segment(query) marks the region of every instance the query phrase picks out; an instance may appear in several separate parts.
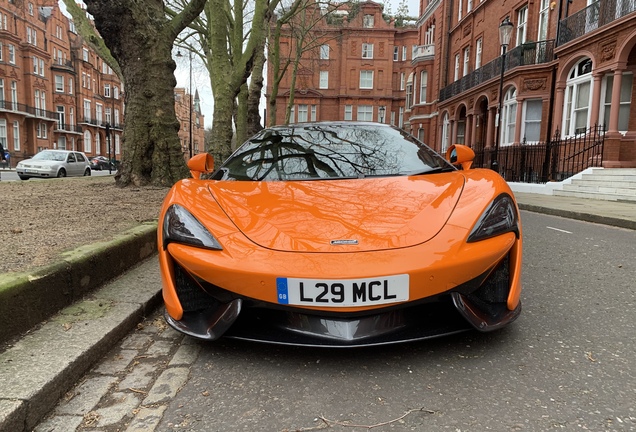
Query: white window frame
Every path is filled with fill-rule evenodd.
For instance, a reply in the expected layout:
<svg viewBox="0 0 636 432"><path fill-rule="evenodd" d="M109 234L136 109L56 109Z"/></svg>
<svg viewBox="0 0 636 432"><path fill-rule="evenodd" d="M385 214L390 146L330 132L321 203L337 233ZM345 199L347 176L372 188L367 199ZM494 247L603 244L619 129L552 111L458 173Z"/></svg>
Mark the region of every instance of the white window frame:
<svg viewBox="0 0 636 432"><path fill-rule="evenodd" d="M541 121L543 106L543 100L539 98L534 98L532 99L527 99L523 101L523 118L521 134L522 140L525 139L526 144L535 144L541 141ZM538 110L539 114L538 118L529 118L528 114L530 110L528 106L537 104L540 109ZM535 131L537 135L528 137L528 130ZM535 132L530 132L534 134Z"/></svg>
<svg viewBox="0 0 636 432"><path fill-rule="evenodd" d="M514 143L516 128L516 119L517 103L516 96L517 92L515 87L510 87L506 92L503 100L500 139L500 146L506 146L511 145Z"/></svg>
<svg viewBox="0 0 636 432"><path fill-rule="evenodd" d="M517 10L517 24L516 43L516 47L526 42L527 38L527 27L528 9L527 5Z"/></svg>
<svg viewBox="0 0 636 432"><path fill-rule="evenodd" d="M450 142L450 118L448 112L446 112L443 117L442 127L441 148L441 154L445 154L449 146Z"/></svg>
<svg viewBox="0 0 636 432"><path fill-rule="evenodd" d="M55 75L55 91L63 93L64 91L64 77L61 75Z"/></svg>
<svg viewBox="0 0 636 432"><path fill-rule="evenodd" d="M104 97L110 98L111 96L111 87L109 83L105 83L107 84L104 84Z"/></svg>
<svg viewBox="0 0 636 432"><path fill-rule="evenodd" d="M373 106L371 105L361 105L357 106L357 115L356 120L359 121L373 121Z"/></svg>
<svg viewBox="0 0 636 432"><path fill-rule="evenodd" d="M402 60L405 61L407 60L407 48L406 46L402 46Z"/></svg>
<svg viewBox="0 0 636 432"><path fill-rule="evenodd" d="M370 43L363 43L362 46L362 58L365 59L373 59L373 52L374 44Z"/></svg>
<svg viewBox="0 0 636 432"><path fill-rule="evenodd" d="M5 150L7 147L7 120L5 119L0 119L0 143Z"/></svg>
<svg viewBox="0 0 636 432"><path fill-rule="evenodd" d="M479 69L481 66L482 57L483 43L483 38L479 38L476 42L475 66L475 70Z"/></svg>
<svg viewBox="0 0 636 432"><path fill-rule="evenodd" d="M319 74L319 89L328 89L329 83L329 71L325 70L321 70Z"/></svg>
<svg viewBox="0 0 636 432"><path fill-rule="evenodd" d="M633 90L634 80L634 75L630 72L623 72L621 82L621 87L619 107L619 114L618 131L624 134L629 130L629 123L631 112L631 95ZM609 128L609 121L613 92L614 72L605 75L602 80L601 109L600 118L602 118L605 126L606 132Z"/></svg>
<svg viewBox="0 0 636 432"><path fill-rule="evenodd" d="M83 143L83 151L86 153L91 153L92 151L92 136L90 131L85 129L84 133L83 138L84 136Z"/></svg>
<svg viewBox="0 0 636 432"><path fill-rule="evenodd" d="M353 119L352 114L353 110L353 106L351 105L345 105L344 110L344 120L347 121L352 121Z"/></svg>
<svg viewBox="0 0 636 432"><path fill-rule="evenodd" d="M419 103L422 104L426 103L427 99L427 90L428 72L424 70L420 72L420 80Z"/></svg>
<svg viewBox="0 0 636 432"><path fill-rule="evenodd" d="M84 121L86 122L90 122L91 120L91 101L87 99L84 99L83 104L83 111Z"/></svg>
<svg viewBox="0 0 636 432"><path fill-rule="evenodd" d="M454 77L454 81L457 81L459 78L460 56L461 55L457 54L455 56L455 62Z"/></svg>
<svg viewBox="0 0 636 432"><path fill-rule="evenodd" d="M308 122L308 105L306 104L299 104L298 107L298 123Z"/></svg>
<svg viewBox="0 0 636 432"><path fill-rule="evenodd" d="M394 46L393 59L393 61L398 61L399 59L399 48L398 46Z"/></svg>
<svg viewBox="0 0 636 432"><path fill-rule="evenodd" d="M463 56L463 76L464 76L468 75L469 71L470 50L470 47L466 47L463 51L464 55Z"/></svg>
<svg viewBox="0 0 636 432"><path fill-rule="evenodd" d="M21 148L20 143L20 130L19 121L13 121L13 143L14 151L20 151Z"/></svg>
<svg viewBox="0 0 636 432"><path fill-rule="evenodd" d="M458 19L457 17L458 22L461 21L462 17L463 9L462 11L463 5L463 0L458 0Z"/></svg>
<svg viewBox="0 0 636 432"><path fill-rule="evenodd" d="M315 122L317 119L317 106L315 105L311 105L310 121Z"/></svg>
<svg viewBox="0 0 636 432"><path fill-rule="evenodd" d="M87 48L83 48L82 51L82 57L83 61L88 62L89 60L89 50Z"/></svg>
<svg viewBox="0 0 636 432"><path fill-rule="evenodd" d="M324 44L320 46L320 59L324 60L328 60L329 59L329 55L330 47L328 44Z"/></svg>
<svg viewBox="0 0 636 432"><path fill-rule="evenodd" d="M373 89L374 70L361 70L360 73L360 79L359 88L362 89Z"/></svg>
<svg viewBox="0 0 636 432"><path fill-rule="evenodd" d="M96 103L96 120L98 123L98 125L102 123L103 123L103 105L98 103Z"/></svg>
<svg viewBox="0 0 636 432"><path fill-rule="evenodd" d="M8 46L9 52L9 63L14 65L16 64L15 53L15 47L13 44L9 44Z"/></svg>
<svg viewBox="0 0 636 432"><path fill-rule="evenodd" d="M542 41L547 39L548 33L549 14L550 10L549 11L550 0L540 0L540 9L538 23L537 41Z"/></svg>
<svg viewBox="0 0 636 432"><path fill-rule="evenodd" d="M592 70L593 66L590 59L586 57L580 60L569 72L564 95L562 132L564 136L573 136L583 132L589 128L590 124L590 110L589 104L590 98L593 93L593 83ZM588 103L583 102L579 105L583 93L587 93L586 96ZM589 60L590 71L584 73L583 69ZM581 126L577 127L577 123L581 124L582 117L585 121L585 127Z"/></svg>
<svg viewBox="0 0 636 432"><path fill-rule="evenodd" d="M401 72L400 77L400 90L403 91L405 90L405 86L406 78L405 72Z"/></svg>

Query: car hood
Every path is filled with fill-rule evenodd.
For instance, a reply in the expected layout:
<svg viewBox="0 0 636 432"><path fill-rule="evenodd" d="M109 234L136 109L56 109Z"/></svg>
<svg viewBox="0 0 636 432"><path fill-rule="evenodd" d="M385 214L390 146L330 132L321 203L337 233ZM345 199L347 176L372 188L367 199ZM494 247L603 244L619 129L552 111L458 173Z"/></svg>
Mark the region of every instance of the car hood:
<svg viewBox="0 0 636 432"><path fill-rule="evenodd" d="M244 235L261 247L284 251L313 252L359 252L407 247L425 242L435 236L443 227L453 211L463 188L465 179L460 172L427 175L341 180L328 180L263 182L223 181L210 183L209 190L222 209Z"/></svg>
<svg viewBox="0 0 636 432"><path fill-rule="evenodd" d="M31 166L50 166L59 165L64 163L63 161L43 160L39 160L27 159L20 162L20 165Z"/></svg>

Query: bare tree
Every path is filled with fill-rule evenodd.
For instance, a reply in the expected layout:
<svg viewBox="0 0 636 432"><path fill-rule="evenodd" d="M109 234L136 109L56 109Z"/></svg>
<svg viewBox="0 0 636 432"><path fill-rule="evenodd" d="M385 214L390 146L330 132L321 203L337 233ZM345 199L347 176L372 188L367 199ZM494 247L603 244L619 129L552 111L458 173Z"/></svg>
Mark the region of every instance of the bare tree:
<svg viewBox="0 0 636 432"><path fill-rule="evenodd" d="M94 19L95 25L114 59L120 67L125 87L125 118L124 141L121 167L116 176L117 184L121 186L134 185L170 185L188 175L177 133L179 128L174 109L175 63L172 58L172 48L176 37L201 13L208 0L192 0L186 3L182 11L171 17L167 16L163 0L84 0L88 11Z"/></svg>

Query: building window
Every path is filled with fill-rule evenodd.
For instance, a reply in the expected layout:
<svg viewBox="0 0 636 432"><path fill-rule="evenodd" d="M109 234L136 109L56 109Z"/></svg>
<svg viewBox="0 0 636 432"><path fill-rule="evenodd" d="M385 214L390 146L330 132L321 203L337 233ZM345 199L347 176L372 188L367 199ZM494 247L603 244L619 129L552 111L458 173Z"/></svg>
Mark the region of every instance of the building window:
<svg viewBox="0 0 636 432"><path fill-rule="evenodd" d="M361 70L360 73L360 86L358 86L362 89L372 89L373 87L373 71L365 70Z"/></svg>
<svg viewBox="0 0 636 432"><path fill-rule="evenodd" d="M399 107L398 123L398 127L401 128L403 128L404 124L404 107Z"/></svg>
<svg viewBox="0 0 636 432"><path fill-rule="evenodd" d="M344 114L344 120L347 121L351 121L352 119L352 105L345 105Z"/></svg>
<svg viewBox="0 0 636 432"><path fill-rule="evenodd" d="M461 21L462 17L462 14L463 0L458 0L458 22Z"/></svg>
<svg viewBox="0 0 636 432"><path fill-rule="evenodd" d="M68 80L68 84L69 94L73 94L73 78L69 78Z"/></svg>
<svg viewBox="0 0 636 432"><path fill-rule="evenodd" d="M0 78L0 107L2 108L6 108L5 100L4 83L4 79Z"/></svg>
<svg viewBox="0 0 636 432"><path fill-rule="evenodd" d="M400 90L403 91L405 90L405 74L403 71L400 75Z"/></svg>
<svg viewBox="0 0 636 432"><path fill-rule="evenodd" d="M516 89L512 86L505 94L503 102L502 113L502 129L500 133L500 141L501 145L509 145L513 144L515 136L516 118L517 105L516 96Z"/></svg>
<svg viewBox="0 0 636 432"><path fill-rule="evenodd" d="M460 57L460 56L461 55L457 54L455 56L455 62L454 77L454 81L457 81L459 78Z"/></svg>
<svg viewBox="0 0 636 432"><path fill-rule="evenodd" d="M368 59L372 59L373 57L373 44L363 43L362 46L362 58Z"/></svg>
<svg viewBox="0 0 636 432"><path fill-rule="evenodd" d="M103 123L103 106L100 104L96 104L96 119L98 123L97 122L98 125L102 123Z"/></svg>
<svg viewBox="0 0 636 432"><path fill-rule="evenodd" d="M320 71L320 75L319 86L320 89L326 89L328 88L328 84L329 72L327 71Z"/></svg>
<svg viewBox="0 0 636 432"><path fill-rule="evenodd" d="M106 123L110 124L114 124L112 122L112 113L111 108L106 108L105 111L105 119Z"/></svg>
<svg viewBox="0 0 636 432"><path fill-rule="evenodd" d="M13 143L14 151L20 151L20 131L19 122L14 120L13 125Z"/></svg>
<svg viewBox="0 0 636 432"><path fill-rule="evenodd" d="M48 137L47 134L47 124L44 122L39 122L36 128L36 133L38 138L42 138L45 139Z"/></svg>
<svg viewBox="0 0 636 432"><path fill-rule="evenodd" d="M393 59L393 61L398 61L399 59L399 48L398 46L394 46Z"/></svg>
<svg viewBox="0 0 636 432"><path fill-rule="evenodd" d="M299 123L308 121L308 105L304 104L300 104L299 106L298 104L298 121Z"/></svg>
<svg viewBox="0 0 636 432"><path fill-rule="evenodd" d="M34 7L33 3L29 3L28 6L28 11L29 15L33 16L34 14Z"/></svg>
<svg viewBox="0 0 636 432"><path fill-rule="evenodd" d="M374 26L374 15L366 14L368 15L364 15L363 20L363 27L366 28L373 28Z"/></svg>
<svg viewBox="0 0 636 432"><path fill-rule="evenodd" d="M111 89L110 84L105 84L104 87L104 96L110 98L111 96Z"/></svg>
<svg viewBox="0 0 636 432"><path fill-rule="evenodd" d="M325 44L320 46L320 59L327 60L329 59L329 49L330 49L329 45Z"/></svg>
<svg viewBox="0 0 636 432"><path fill-rule="evenodd" d="M541 99L528 99L524 101L524 118L522 135L526 143L538 143L540 140L542 109L543 104Z"/></svg>
<svg viewBox="0 0 636 432"><path fill-rule="evenodd" d="M402 46L402 60L405 61L407 60L407 51L406 46Z"/></svg>
<svg viewBox="0 0 636 432"><path fill-rule="evenodd" d="M64 77L60 75L55 75L55 91L58 92L64 92Z"/></svg>
<svg viewBox="0 0 636 432"><path fill-rule="evenodd" d="M119 88L117 86L113 86L113 96L115 99L119 99Z"/></svg>
<svg viewBox="0 0 636 432"><path fill-rule="evenodd" d="M450 121L449 114L445 112L443 119L442 127L441 148L441 153L444 155L449 146L450 140Z"/></svg>
<svg viewBox="0 0 636 432"><path fill-rule="evenodd" d="M470 51L469 47L466 47L464 50L463 63L463 76L466 76L469 72L469 51Z"/></svg>
<svg viewBox="0 0 636 432"><path fill-rule="evenodd" d="M517 16L517 27L516 42L517 46L522 44L526 42L527 36L527 20L528 8L529 7L525 6L519 10Z"/></svg>
<svg viewBox="0 0 636 432"><path fill-rule="evenodd" d="M100 135L101 134L97 133L95 135L95 151L98 156L101 152L101 144Z"/></svg>
<svg viewBox="0 0 636 432"><path fill-rule="evenodd" d="M9 62L10 64L14 64L16 63L15 58L15 46L11 44L8 45L9 57Z"/></svg>
<svg viewBox="0 0 636 432"><path fill-rule="evenodd" d="M120 154L120 137L119 135L115 135L115 154Z"/></svg>
<svg viewBox="0 0 636 432"><path fill-rule="evenodd" d="M427 97L427 78L428 76L427 71L421 71L420 76L420 93L419 102L422 103L426 103Z"/></svg>
<svg viewBox="0 0 636 432"><path fill-rule="evenodd" d="M542 41L547 39L548 25L549 10L549 6L550 0L540 0L540 8L538 28L537 40Z"/></svg>
<svg viewBox="0 0 636 432"><path fill-rule="evenodd" d="M3 45L1 41L0 43L0 62L4 61L3 54Z"/></svg>
<svg viewBox="0 0 636 432"><path fill-rule="evenodd" d="M482 53L483 44L483 40L484 39L480 38L476 41L476 50L475 65L475 69L479 69L481 67Z"/></svg>
<svg viewBox="0 0 636 432"><path fill-rule="evenodd" d="M411 73L407 81L406 86L406 99L405 106L408 111L411 107L413 103L413 74Z"/></svg>
<svg viewBox="0 0 636 432"><path fill-rule="evenodd" d="M119 111L120 110L115 108L114 111L114 124L118 126L120 125Z"/></svg>
<svg viewBox="0 0 636 432"><path fill-rule="evenodd" d="M473 2L472 0L468 0L467 5L467 13L472 11L473 6Z"/></svg>
<svg viewBox="0 0 636 432"><path fill-rule="evenodd" d="M82 53L82 57L83 61L88 62L89 60L89 52L87 48L83 48Z"/></svg>
<svg viewBox="0 0 636 432"><path fill-rule="evenodd" d="M32 59L33 61L33 73L40 76L44 77L44 60L38 58L34 56Z"/></svg>
<svg viewBox="0 0 636 432"><path fill-rule="evenodd" d="M311 121L314 122L317 120L317 106L315 105L311 105Z"/></svg>
<svg viewBox="0 0 636 432"><path fill-rule="evenodd" d="M64 106L57 106L56 108L58 116L58 129L62 130L66 130L65 121L65 110Z"/></svg>
<svg viewBox="0 0 636 432"><path fill-rule="evenodd" d="M455 142L459 144L465 144L465 136L466 122L466 118L464 117L460 118L457 122L456 140Z"/></svg>
<svg viewBox="0 0 636 432"><path fill-rule="evenodd" d="M17 81L12 81L11 84L11 101L12 109L15 110L17 109L18 99L17 85Z"/></svg>
<svg viewBox="0 0 636 432"><path fill-rule="evenodd" d="M84 147L84 152L87 153L91 153L92 151L92 144L91 140L92 140L91 134L89 130L84 131L84 143L83 141Z"/></svg>
<svg viewBox="0 0 636 432"><path fill-rule="evenodd" d="M589 126L589 105L592 81L592 61L588 58L584 58L576 65L572 69L569 74L565 91L563 111L564 115L562 131L564 135L569 136L584 133Z"/></svg>
<svg viewBox="0 0 636 432"><path fill-rule="evenodd" d="M85 123L86 122L90 122L91 118L91 104L90 100L84 100L84 107L83 105L84 110L83 114Z"/></svg>
<svg viewBox="0 0 636 432"><path fill-rule="evenodd" d="M369 105L362 105L357 107L357 120L360 121L373 121L373 106Z"/></svg>
<svg viewBox="0 0 636 432"><path fill-rule="evenodd" d="M7 147L7 126L6 119L0 119L0 143L5 150Z"/></svg>
<svg viewBox="0 0 636 432"><path fill-rule="evenodd" d="M633 73L623 73L621 81L619 112L618 130L623 133L627 132L629 128L630 110L633 81ZM604 77L603 91L605 92L603 100L604 102L602 107L603 111L602 117L604 120L605 130L608 130L610 116L614 78L613 74L609 74Z"/></svg>

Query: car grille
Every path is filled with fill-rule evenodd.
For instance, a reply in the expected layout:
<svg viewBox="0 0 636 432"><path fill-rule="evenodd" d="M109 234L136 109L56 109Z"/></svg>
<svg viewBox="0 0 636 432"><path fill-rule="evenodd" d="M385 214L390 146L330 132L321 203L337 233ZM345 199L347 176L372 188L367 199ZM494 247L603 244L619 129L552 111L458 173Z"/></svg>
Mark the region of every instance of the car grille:
<svg viewBox="0 0 636 432"><path fill-rule="evenodd" d="M199 285L186 273L184 269L175 263L174 268L176 292L184 312L189 312L207 309L208 308L215 307L219 304L215 299L203 291Z"/></svg>

